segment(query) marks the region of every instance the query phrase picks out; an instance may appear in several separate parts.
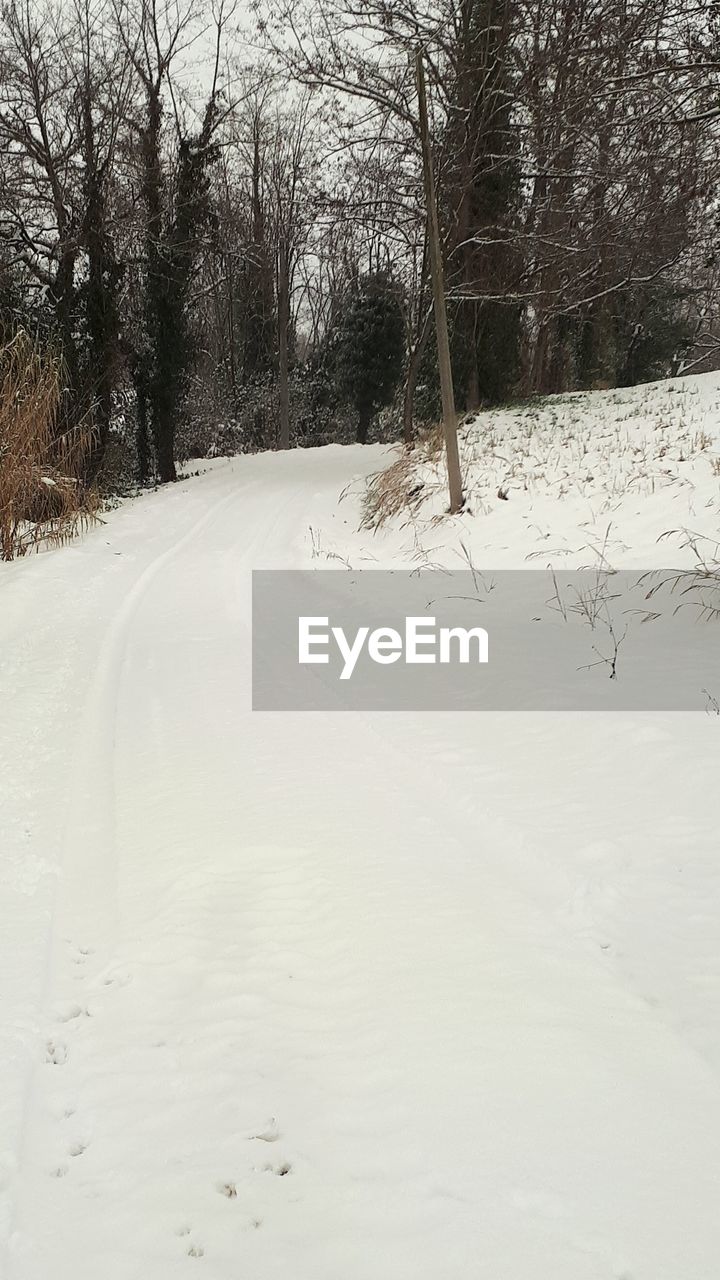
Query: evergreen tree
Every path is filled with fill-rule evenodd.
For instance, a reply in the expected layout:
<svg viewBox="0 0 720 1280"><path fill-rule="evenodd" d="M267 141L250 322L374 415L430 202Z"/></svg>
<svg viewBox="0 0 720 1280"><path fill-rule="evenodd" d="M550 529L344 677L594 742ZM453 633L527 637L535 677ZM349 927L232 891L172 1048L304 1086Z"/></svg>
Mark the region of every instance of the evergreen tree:
<svg viewBox="0 0 720 1280"><path fill-rule="evenodd" d="M212 140L217 112L214 97L208 102L202 127L197 137L181 139L178 154L175 197L170 217L164 217L163 202L165 184L160 149L161 102L159 90L148 95L148 123L144 133L144 159L147 259L146 304L149 341L149 370L143 381L146 387L159 480L163 482L175 480L175 433L189 360L189 331L186 311L190 284L200 248L200 236L212 217L208 168L218 154Z"/></svg>
<svg viewBox="0 0 720 1280"><path fill-rule="evenodd" d="M405 327L402 307L397 287L385 273L376 273L361 280L341 323L334 354L334 369L339 392L343 398L353 406L357 414L357 443L366 444L372 418L382 406L390 403L402 375L405 350Z"/></svg>
<svg viewBox="0 0 720 1280"><path fill-rule="evenodd" d="M357 415L357 443L366 445L371 422L378 410L391 401L402 375L405 355L405 321L397 285L382 272L360 279L341 324L334 346L334 372L341 397L354 408Z"/></svg>

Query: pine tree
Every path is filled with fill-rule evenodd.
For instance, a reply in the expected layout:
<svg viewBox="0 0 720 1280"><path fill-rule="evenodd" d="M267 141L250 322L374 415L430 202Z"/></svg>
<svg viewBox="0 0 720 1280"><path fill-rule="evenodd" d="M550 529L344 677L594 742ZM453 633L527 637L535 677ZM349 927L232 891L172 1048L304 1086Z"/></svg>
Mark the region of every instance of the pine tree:
<svg viewBox="0 0 720 1280"><path fill-rule="evenodd" d="M405 351L405 327L402 307L396 285L383 273L376 273L360 281L340 328L334 355L334 369L339 392L355 409L358 421L356 438L358 443L366 444L373 417L382 406L390 402L402 376Z"/></svg>

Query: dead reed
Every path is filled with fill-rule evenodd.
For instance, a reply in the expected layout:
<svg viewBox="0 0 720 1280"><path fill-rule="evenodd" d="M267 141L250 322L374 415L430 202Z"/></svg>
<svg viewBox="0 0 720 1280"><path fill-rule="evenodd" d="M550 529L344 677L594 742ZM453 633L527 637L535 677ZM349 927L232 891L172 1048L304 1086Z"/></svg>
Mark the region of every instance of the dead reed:
<svg viewBox="0 0 720 1280"><path fill-rule="evenodd" d="M96 494L85 486L82 478L92 444L92 433L87 421L79 426L68 423L62 411L64 384L62 365L58 358L42 349L22 330L0 350L0 560L9 561L43 545L65 543L97 518L98 502Z"/></svg>

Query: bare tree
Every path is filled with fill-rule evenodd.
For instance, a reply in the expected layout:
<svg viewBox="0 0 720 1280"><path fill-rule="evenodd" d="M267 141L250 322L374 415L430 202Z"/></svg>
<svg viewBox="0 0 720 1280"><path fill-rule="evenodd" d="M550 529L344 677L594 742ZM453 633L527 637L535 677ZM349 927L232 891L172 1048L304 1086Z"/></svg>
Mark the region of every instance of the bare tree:
<svg viewBox="0 0 720 1280"><path fill-rule="evenodd" d="M221 5L214 14L215 52L212 84L198 128L187 128L178 106L178 90L172 72L177 59L196 40L199 15L192 1L167 0L161 7L152 0L117 0L118 30L135 70L144 98L142 113L134 124L140 141L142 198L144 213L144 283L147 348L138 361L141 398L148 403L159 480L165 482L176 479L175 436L188 360L187 303L200 251L201 236L212 214L208 168L217 157L215 137L222 114L219 101L219 78L222 37L230 12ZM173 106L175 150L170 167L163 145L163 124L168 102ZM139 453L142 458L146 448L141 441Z"/></svg>
<svg viewBox="0 0 720 1280"><path fill-rule="evenodd" d="M273 140L268 169L269 205L274 245L277 312L279 431L278 446L286 450L290 444L289 366L294 297L298 264L307 243L314 204L312 171L310 165L313 143L313 120L311 95L306 91L290 111L276 110L273 125Z"/></svg>

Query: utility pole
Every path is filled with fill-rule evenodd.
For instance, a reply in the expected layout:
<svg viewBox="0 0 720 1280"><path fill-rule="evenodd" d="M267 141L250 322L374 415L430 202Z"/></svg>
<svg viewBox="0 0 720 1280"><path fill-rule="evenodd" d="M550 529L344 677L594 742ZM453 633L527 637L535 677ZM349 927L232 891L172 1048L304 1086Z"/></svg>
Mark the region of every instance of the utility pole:
<svg viewBox="0 0 720 1280"><path fill-rule="evenodd" d="M442 404L451 515L461 510L464 502L459 457L456 415L448 334L439 223L428 121L427 103L422 49L417 49L415 58L421 140L422 146L424 181L434 305L434 310Z"/></svg>

